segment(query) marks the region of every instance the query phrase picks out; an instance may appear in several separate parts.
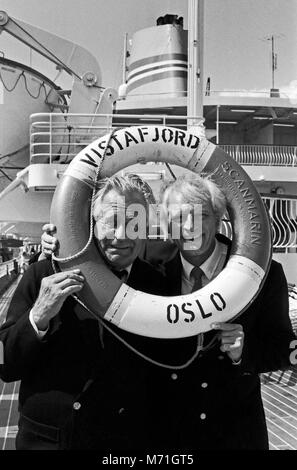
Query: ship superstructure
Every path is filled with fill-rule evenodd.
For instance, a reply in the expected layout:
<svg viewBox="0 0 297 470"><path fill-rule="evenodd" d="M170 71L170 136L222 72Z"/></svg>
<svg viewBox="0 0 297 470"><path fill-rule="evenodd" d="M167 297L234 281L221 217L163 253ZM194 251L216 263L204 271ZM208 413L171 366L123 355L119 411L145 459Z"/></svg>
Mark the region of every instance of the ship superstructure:
<svg viewBox="0 0 297 470"><path fill-rule="evenodd" d="M44 55L73 77L72 90L64 90L35 71L14 63L9 66L17 72L9 76L7 59L0 60L2 94L6 115L16 116L16 106L20 107L22 129L14 125L14 118L1 124L3 129L1 147L2 169L12 179L0 195L0 223L14 225L13 231L21 236L34 233L37 241L43 223L49 220L49 210L54 189L70 161L83 147L115 127L142 126L155 124L187 129L198 135L205 132L207 138L223 148L244 167L255 183L267 205L273 220L273 227L275 254L285 264L290 280L297 282L296 263L297 225L297 107L293 98L275 89L266 92L231 90L212 90L211 77L203 77L203 2L189 2L189 7L200 6L200 11L192 11L191 18L199 14L198 21L188 25L189 32L184 27L182 18L171 13L159 18L156 25L136 32L125 46L126 59L123 74L123 82L118 91L102 88L100 84L100 68L86 51L76 45L71 48L68 41L1 14L1 28ZM132 169L148 179L156 193L163 180L184 171L179 168L170 168L164 164L145 164ZM34 104L19 106L19 102L39 94L39 101L31 99ZM16 152L20 154L18 160L10 158ZM17 163L17 170L9 168Z"/></svg>

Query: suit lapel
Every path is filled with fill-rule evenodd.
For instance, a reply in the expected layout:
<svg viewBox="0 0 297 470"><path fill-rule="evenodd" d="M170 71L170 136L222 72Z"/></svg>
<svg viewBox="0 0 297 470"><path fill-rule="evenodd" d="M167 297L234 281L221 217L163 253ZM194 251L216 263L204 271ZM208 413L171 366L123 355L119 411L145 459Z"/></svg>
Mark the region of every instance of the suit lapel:
<svg viewBox="0 0 297 470"><path fill-rule="evenodd" d="M180 255L178 252L177 255L170 261L166 264L166 274L168 293L167 295L179 295L181 294L182 282L182 265Z"/></svg>
<svg viewBox="0 0 297 470"><path fill-rule="evenodd" d="M165 291L166 287L166 284L164 275L147 262L140 260L138 257L133 264L131 270L130 274L126 283L133 288L148 293L159 295L168 295Z"/></svg>
<svg viewBox="0 0 297 470"><path fill-rule="evenodd" d="M231 240L227 238L227 237L222 234L218 233L217 235L216 233L216 238L218 242L225 244L227 247L227 253L225 261L223 268L225 268L226 265L229 259L231 252L232 244Z"/></svg>

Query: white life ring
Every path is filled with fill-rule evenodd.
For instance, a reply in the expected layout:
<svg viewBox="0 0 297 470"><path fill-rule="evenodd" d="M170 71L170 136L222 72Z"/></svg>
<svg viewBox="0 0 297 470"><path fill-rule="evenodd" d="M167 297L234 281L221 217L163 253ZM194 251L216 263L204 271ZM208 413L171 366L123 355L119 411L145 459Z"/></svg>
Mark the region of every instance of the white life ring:
<svg viewBox="0 0 297 470"><path fill-rule="evenodd" d="M211 323L229 321L244 311L258 294L262 286L271 261L271 240L270 223L261 199L249 176L232 158L217 146L188 132L173 128L158 126L134 127L117 130L111 137L100 171L101 177L110 176L130 165L141 162L158 161L181 166L199 174L203 172L212 174L212 179L225 191L233 230L233 238L230 258L225 268L214 280L200 290L190 294L170 297L151 295L138 291L124 284L107 268L99 254L93 241L86 252L74 260L59 265L64 270L79 266L86 279L86 284L79 296L89 309L123 329L144 336L159 338L175 338L192 336L210 330ZM74 255L86 245L89 237L89 227L90 201L92 190L89 182L95 180L96 172L101 160L109 136L104 136L86 147L72 161L62 178L54 195L51 211L51 220L57 227L57 233L60 243L60 256L64 258Z"/></svg>

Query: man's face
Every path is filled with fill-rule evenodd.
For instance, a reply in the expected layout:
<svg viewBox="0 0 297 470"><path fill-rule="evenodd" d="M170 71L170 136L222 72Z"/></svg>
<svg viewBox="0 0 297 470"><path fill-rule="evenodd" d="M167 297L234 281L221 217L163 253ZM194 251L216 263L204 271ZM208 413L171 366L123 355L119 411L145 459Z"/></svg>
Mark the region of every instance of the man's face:
<svg viewBox="0 0 297 470"><path fill-rule="evenodd" d="M171 230L171 235L183 256L194 265L199 265L212 254L215 244L215 237L217 230L216 218L212 208L211 202L199 201L194 205L187 202L182 194L172 191L170 194L167 202L168 206L168 213Z"/></svg>
<svg viewBox="0 0 297 470"><path fill-rule="evenodd" d="M138 256L143 246L144 240L138 238L132 239L129 236L129 230L126 230L129 223L133 218L135 214L133 210L129 210L130 204L139 204L144 206L144 199L139 193L135 192L129 193L125 196L120 195L116 190L112 189L102 199L95 202L94 209L94 218L96 222L94 233L98 241L100 248L108 263L115 269L120 270L125 268L132 264Z"/></svg>

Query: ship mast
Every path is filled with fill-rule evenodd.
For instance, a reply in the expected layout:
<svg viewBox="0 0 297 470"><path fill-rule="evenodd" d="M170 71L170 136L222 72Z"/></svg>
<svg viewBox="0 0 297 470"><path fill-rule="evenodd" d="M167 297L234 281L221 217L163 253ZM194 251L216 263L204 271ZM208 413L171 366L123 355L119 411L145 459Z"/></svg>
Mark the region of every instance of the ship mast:
<svg viewBox="0 0 297 470"><path fill-rule="evenodd" d="M188 121L188 130L195 129L203 116L203 38L204 16L204 0L188 0L188 76L187 111L188 116L196 117L200 117L200 119L192 119Z"/></svg>

